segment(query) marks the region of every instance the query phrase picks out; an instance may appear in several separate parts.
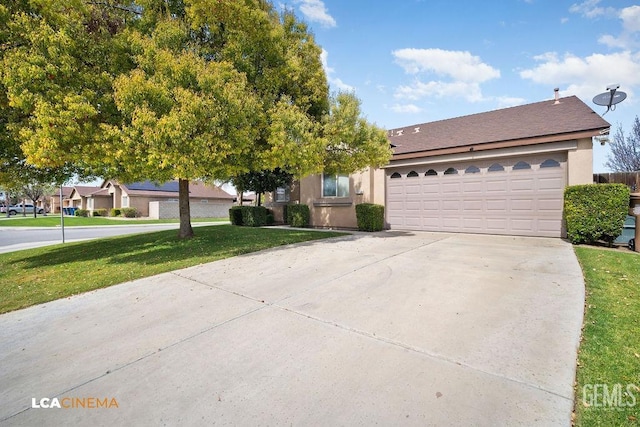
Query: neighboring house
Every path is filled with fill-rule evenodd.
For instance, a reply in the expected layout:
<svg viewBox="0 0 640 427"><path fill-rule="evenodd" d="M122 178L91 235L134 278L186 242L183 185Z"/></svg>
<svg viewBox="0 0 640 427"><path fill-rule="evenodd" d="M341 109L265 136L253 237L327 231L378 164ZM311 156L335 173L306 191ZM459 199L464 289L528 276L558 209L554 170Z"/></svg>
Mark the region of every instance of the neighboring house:
<svg viewBox="0 0 640 427"><path fill-rule="evenodd" d="M394 148L393 159L385 168L386 192L386 219L391 229L560 237L563 233L563 192L566 185L588 184L592 182L592 138L609 130L610 124L575 96L557 99L408 127L390 131L389 139Z"/></svg>
<svg viewBox="0 0 640 427"><path fill-rule="evenodd" d="M271 194L266 205L274 210L276 221L282 221L282 206L291 203L307 203L311 212L311 226L320 227L356 228L355 205L364 202L384 204L387 226L392 229L561 237L564 233L562 216L564 188L568 185L592 183L592 138L609 130L611 125L575 96L558 98L556 93L556 99L440 121L415 125L389 131L389 138L394 154L389 164L380 170L369 170L347 176L314 175L297 182L291 187Z"/></svg>
<svg viewBox="0 0 640 427"><path fill-rule="evenodd" d="M49 212L54 213L60 213L60 187L56 187L54 193L50 195L45 196L38 201L37 206L40 208L45 209ZM73 187L62 186L62 196L63 200L62 203L63 207L70 207L70 202L69 197L73 189Z"/></svg>
<svg viewBox="0 0 640 427"><path fill-rule="evenodd" d="M121 184L114 180L106 180L101 186L101 191L98 197L105 197L108 201L109 208L120 208L131 207L136 208L140 216L158 219L179 218L178 201L179 196L178 187L178 181L172 181L162 184L158 184L148 181L125 184ZM215 185L209 185L201 182L193 181L189 184L190 210L192 218L215 217L228 217L228 211L233 205L234 197Z"/></svg>
<svg viewBox="0 0 640 427"><path fill-rule="evenodd" d="M72 190L68 198L69 202L67 207L73 207L79 209L91 210L95 208L89 208L89 204L88 200L93 193L101 190L101 187L91 186L81 186L77 185L72 187Z"/></svg>

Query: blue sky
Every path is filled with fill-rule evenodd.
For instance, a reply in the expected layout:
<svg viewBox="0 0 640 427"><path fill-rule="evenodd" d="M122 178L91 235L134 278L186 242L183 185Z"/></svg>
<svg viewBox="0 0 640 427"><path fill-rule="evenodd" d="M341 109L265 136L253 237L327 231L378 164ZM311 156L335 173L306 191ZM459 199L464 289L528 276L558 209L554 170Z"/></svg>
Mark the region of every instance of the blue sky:
<svg viewBox="0 0 640 427"><path fill-rule="evenodd" d="M472 0L405 0L383 1L361 0L281 0L277 4L292 10L309 25L323 51L323 61L332 90L353 90L362 101L363 112L369 120L386 129L390 129L512 106L552 99L554 87L559 87L561 96L576 95L601 115L607 109L592 103L592 98L615 82L629 97L603 117L612 124L612 133L620 124L625 131L630 130L635 116L639 114L635 93L640 93L640 5L632 1L594 0L581 1L519 0L484 1ZM594 172L604 171L609 148L594 144Z"/></svg>

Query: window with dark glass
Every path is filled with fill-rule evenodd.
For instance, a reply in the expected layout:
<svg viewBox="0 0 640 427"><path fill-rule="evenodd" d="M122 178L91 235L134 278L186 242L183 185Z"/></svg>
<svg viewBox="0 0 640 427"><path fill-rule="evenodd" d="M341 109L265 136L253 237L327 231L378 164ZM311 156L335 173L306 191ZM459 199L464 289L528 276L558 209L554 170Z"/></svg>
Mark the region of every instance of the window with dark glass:
<svg viewBox="0 0 640 427"><path fill-rule="evenodd" d="M498 163L494 163L488 168L488 172L493 172L504 171L504 167L500 164Z"/></svg>
<svg viewBox="0 0 640 427"><path fill-rule="evenodd" d="M513 170L522 170L531 169L531 165L528 163L523 161L519 161L513 166Z"/></svg>
<svg viewBox="0 0 640 427"><path fill-rule="evenodd" d="M541 168L545 168L560 167L560 163L555 160L551 159L548 159L543 162L542 162L540 166Z"/></svg>
<svg viewBox="0 0 640 427"><path fill-rule="evenodd" d="M458 170L454 168L450 167L451 168L446 169L444 173L445 175L449 175L458 174Z"/></svg>
<svg viewBox="0 0 640 427"><path fill-rule="evenodd" d="M477 167L472 165L467 168L466 167L465 174L471 174L480 173L480 169Z"/></svg>
<svg viewBox="0 0 640 427"><path fill-rule="evenodd" d="M349 177L346 175L335 175L323 174L323 178L322 197L349 197Z"/></svg>
<svg viewBox="0 0 640 427"><path fill-rule="evenodd" d="M417 172L415 171L410 171L407 175L407 177L417 177L419 176Z"/></svg>
<svg viewBox="0 0 640 427"><path fill-rule="evenodd" d="M436 176L438 175L437 171L436 171L433 169L429 169L425 174L425 176Z"/></svg>

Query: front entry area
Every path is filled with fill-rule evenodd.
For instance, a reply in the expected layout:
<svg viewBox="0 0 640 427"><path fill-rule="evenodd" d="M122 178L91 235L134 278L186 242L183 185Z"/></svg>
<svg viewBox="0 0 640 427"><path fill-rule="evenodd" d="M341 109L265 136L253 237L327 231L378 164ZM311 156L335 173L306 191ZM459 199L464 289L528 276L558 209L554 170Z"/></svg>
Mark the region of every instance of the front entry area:
<svg viewBox="0 0 640 427"><path fill-rule="evenodd" d="M550 237L561 237L562 229L563 196L567 173L567 161L566 152L540 155L446 163L427 163L417 166L389 167L386 174L387 220L391 229L474 233Z"/></svg>

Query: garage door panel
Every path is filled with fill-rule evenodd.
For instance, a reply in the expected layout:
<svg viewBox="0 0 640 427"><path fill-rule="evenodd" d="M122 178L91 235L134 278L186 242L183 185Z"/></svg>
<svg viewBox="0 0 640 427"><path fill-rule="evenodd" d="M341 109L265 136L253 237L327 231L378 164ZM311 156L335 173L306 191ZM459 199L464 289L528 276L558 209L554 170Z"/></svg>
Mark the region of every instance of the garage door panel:
<svg viewBox="0 0 640 427"><path fill-rule="evenodd" d="M521 158L467 162L429 166L425 170L433 168L439 172L439 176L424 176L422 170L419 177L387 180L387 217L392 228L416 229L434 231L444 231L560 237L561 231L564 187L566 180L566 154L551 154L542 156L525 156ZM472 165L480 168L480 172L472 174L442 175L450 166L462 172ZM554 158L562 167L540 168L540 163L549 158ZM533 167L523 170L512 170L513 165L520 161L528 163ZM504 171L488 172L488 167L498 162L505 167ZM403 177L412 169L397 169Z"/></svg>

